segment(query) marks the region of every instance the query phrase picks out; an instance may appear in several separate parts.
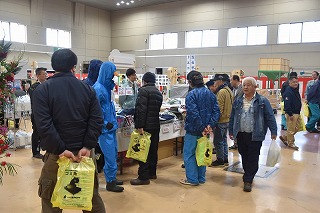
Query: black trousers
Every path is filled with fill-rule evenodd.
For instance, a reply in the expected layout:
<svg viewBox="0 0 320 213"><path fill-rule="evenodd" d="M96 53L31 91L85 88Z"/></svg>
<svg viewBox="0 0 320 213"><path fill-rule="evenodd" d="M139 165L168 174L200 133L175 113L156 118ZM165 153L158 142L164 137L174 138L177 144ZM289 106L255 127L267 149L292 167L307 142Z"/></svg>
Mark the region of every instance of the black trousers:
<svg viewBox="0 0 320 213"><path fill-rule="evenodd" d="M31 116L32 127L33 131L31 139L32 141L32 152L33 156L39 154L40 152L40 137L34 120L34 116L32 114Z"/></svg>
<svg viewBox="0 0 320 213"><path fill-rule="evenodd" d="M158 153L159 135L160 129L145 129L143 130L151 134L151 143L147 159L146 163L140 162L139 160L138 178L141 180L149 180L150 178L150 176L152 176L156 175L157 164L158 160Z"/></svg>
<svg viewBox="0 0 320 213"><path fill-rule="evenodd" d="M242 160L243 170L244 168L243 182L247 182L252 183L253 179L259 168L259 160L260 150L262 145L262 141L252 141L252 133L239 132L237 136L237 138L238 150L241 156Z"/></svg>

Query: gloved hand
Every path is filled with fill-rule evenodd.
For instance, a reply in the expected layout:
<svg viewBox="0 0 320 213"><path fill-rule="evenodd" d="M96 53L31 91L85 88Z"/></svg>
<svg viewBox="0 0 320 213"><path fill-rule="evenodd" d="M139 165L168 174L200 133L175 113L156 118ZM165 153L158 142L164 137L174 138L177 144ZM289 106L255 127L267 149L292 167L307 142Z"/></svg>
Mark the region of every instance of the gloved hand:
<svg viewBox="0 0 320 213"><path fill-rule="evenodd" d="M107 131L108 130L111 130L112 129L114 125L112 123L108 122L106 126Z"/></svg>

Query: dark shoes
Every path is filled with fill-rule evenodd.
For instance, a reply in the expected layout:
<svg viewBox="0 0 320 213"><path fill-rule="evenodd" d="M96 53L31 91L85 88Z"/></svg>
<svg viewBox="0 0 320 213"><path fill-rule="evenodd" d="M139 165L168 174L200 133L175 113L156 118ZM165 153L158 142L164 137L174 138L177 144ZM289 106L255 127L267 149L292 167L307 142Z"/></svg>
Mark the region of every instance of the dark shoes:
<svg viewBox="0 0 320 213"><path fill-rule="evenodd" d="M216 150L217 149L213 148L212 154L216 154Z"/></svg>
<svg viewBox="0 0 320 213"><path fill-rule="evenodd" d="M35 155L33 155L33 158L42 159L43 159L43 155L39 153Z"/></svg>
<svg viewBox="0 0 320 213"><path fill-rule="evenodd" d="M152 175L151 174L150 179L157 179L157 175Z"/></svg>
<svg viewBox="0 0 320 213"><path fill-rule="evenodd" d="M306 130L310 133L320 133L320 131L314 128L315 129L310 129L306 128Z"/></svg>
<svg viewBox="0 0 320 213"><path fill-rule="evenodd" d="M141 180L137 178L135 179L130 180L130 184L133 185L146 185L150 184L150 180Z"/></svg>
<svg viewBox="0 0 320 213"><path fill-rule="evenodd" d="M111 182L107 182L106 189L107 191L118 192L123 192L124 190L124 188L120 186L117 185L117 182L117 180L115 180ZM118 181L118 183L120 183L122 182L122 185L123 183L124 182L120 181Z"/></svg>
<svg viewBox="0 0 320 213"><path fill-rule="evenodd" d="M117 185L123 185L123 181L117 179L115 180L116 184Z"/></svg>
<svg viewBox="0 0 320 213"><path fill-rule="evenodd" d="M214 160L210 166L213 167L224 167L224 161L220 160L216 160L215 162Z"/></svg>
<svg viewBox="0 0 320 213"><path fill-rule="evenodd" d="M246 182L244 182L244 186L243 191L247 192L251 192L252 190L252 183Z"/></svg>
<svg viewBox="0 0 320 213"><path fill-rule="evenodd" d="M283 136L279 136L279 138L283 143L285 146L288 146L288 144L286 140L285 140Z"/></svg>
<svg viewBox="0 0 320 213"><path fill-rule="evenodd" d="M235 144L231 146L230 145L229 150L237 150L238 148L239 147Z"/></svg>
<svg viewBox="0 0 320 213"><path fill-rule="evenodd" d="M292 144L287 146L291 149L297 150L298 152L299 148L299 147L294 144Z"/></svg>

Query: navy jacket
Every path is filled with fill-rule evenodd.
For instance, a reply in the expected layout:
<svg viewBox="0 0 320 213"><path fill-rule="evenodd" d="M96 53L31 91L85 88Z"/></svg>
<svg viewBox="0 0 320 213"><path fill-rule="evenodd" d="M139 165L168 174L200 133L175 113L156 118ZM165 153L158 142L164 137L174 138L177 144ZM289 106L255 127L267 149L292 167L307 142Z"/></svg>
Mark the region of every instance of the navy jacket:
<svg viewBox="0 0 320 213"><path fill-rule="evenodd" d="M294 114L300 114L301 108L302 107L301 98L298 88L295 89L289 86L286 90L283 95L284 105L284 111L290 116L292 116Z"/></svg>
<svg viewBox="0 0 320 213"><path fill-rule="evenodd" d="M51 153L59 155L65 150L74 151L78 151L84 147L91 149L96 146L102 128L103 122L101 109L94 90L89 86L80 81L70 72L66 73L57 73L46 81L38 86L33 93L33 112L36 124L41 140L41 147Z"/></svg>

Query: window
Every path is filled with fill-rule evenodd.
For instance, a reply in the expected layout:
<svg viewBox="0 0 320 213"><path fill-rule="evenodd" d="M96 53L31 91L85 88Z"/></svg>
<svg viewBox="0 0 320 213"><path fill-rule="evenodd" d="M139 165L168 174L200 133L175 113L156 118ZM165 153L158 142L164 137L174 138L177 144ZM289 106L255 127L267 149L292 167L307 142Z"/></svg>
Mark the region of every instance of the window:
<svg viewBox="0 0 320 213"><path fill-rule="evenodd" d="M65 48L71 48L71 32L66 31L48 28L46 30L46 42L48 46L62 47Z"/></svg>
<svg viewBox="0 0 320 213"><path fill-rule="evenodd" d="M156 34L150 35L150 49L156 50L157 49L173 49L177 48L178 40L178 34L176 33L165 33L163 34Z"/></svg>
<svg viewBox="0 0 320 213"><path fill-rule="evenodd" d="M288 43L300 43L301 41L301 35L302 23L295 23L291 24L280 24L278 28L278 42L279 44Z"/></svg>
<svg viewBox="0 0 320 213"><path fill-rule="evenodd" d="M185 47L187 48L191 48L210 47L217 47L218 45L218 30L204 30L202 31L192 31L186 32L186 40Z"/></svg>
<svg viewBox="0 0 320 213"><path fill-rule="evenodd" d="M4 37L4 40L8 41L26 43L27 41L26 26L21 24L10 22L8 22L0 21L0 37L1 41Z"/></svg>
<svg viewBox="0 0 320 213"><path fill-rule="evenodd" d="M232 28L228 30L228 46L235 46L246 45L247 41L247 28Z"/></svg>
<svg viewBox="0 0 320 213"><path fill-rule="evenodd" d="M320 21L315 21L313 22L305 22L303 23L302 32L302 41L303 43L310 42L320 42Z"/></svg>
<svg viewBox="0 0 320 213"><path fill-rule="evenodd" d="M267 26L251 26L253 27L248 27L248 35L247 44L250 45L260 45L267 44Z"/></svg>
<svg viewBox="0 0 320 213"><path fill-rule="evenodd" d="M267 44L267 26L249 26L251 27L237 28L230 28L228 31L228 46L232 46L251 45L262 45Z"/></svg>

